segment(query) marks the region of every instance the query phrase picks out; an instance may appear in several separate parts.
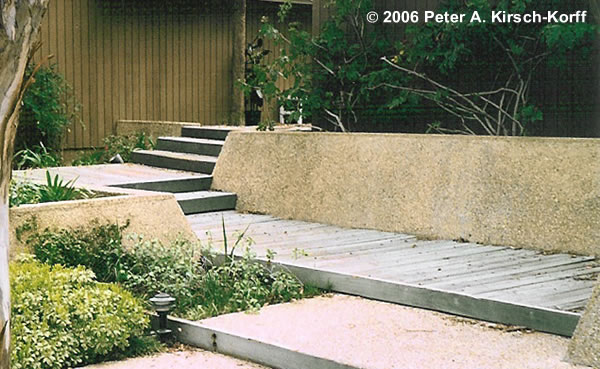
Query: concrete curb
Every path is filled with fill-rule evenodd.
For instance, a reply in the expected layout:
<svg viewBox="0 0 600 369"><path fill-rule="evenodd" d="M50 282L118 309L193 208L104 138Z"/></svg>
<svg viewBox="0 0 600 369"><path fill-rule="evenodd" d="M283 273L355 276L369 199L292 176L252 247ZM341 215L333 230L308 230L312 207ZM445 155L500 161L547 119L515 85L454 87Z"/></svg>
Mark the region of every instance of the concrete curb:
<svg viewBox="0 0 600 369"><path fill-rule="evenodd" d="M247 337L220 330L205 327L199 323L169 316L168 325L174 331L178 341L196 347L251 361L274 368L297 369L315 368L324 369L360 369L353 366L299 352L294 349L270 344Z"/></svg>

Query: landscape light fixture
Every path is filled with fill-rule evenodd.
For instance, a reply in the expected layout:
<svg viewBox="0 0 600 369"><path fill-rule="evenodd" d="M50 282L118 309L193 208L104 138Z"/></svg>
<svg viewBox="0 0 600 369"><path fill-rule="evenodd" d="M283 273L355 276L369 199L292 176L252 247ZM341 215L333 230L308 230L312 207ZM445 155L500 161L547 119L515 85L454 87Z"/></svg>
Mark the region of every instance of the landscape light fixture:
<svg viewBox="0 0 600 369"><path fill-rule="evenodd" d="M172 332L171 330L167 328L167 318L168 314L174 306L175 299L166 293L159 292L153 297L149 299L149 300L159 317L159 329L156 331L161 341L164 342Z"/></svg>

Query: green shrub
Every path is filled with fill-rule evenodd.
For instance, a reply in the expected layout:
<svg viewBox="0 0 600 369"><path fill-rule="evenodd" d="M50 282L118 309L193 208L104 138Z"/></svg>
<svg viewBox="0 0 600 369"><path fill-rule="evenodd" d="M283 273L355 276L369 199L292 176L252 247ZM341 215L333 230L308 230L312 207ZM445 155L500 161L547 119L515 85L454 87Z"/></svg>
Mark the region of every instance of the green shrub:
<svg viewBox="0 0 600 369"><path fill-rule="evenodd" d="M201 289L204 282L205 268L207 264L199 246L184 240L177 240L166 246L157 240L146 240L142 237L135 236L133 245L129 250L127 256L127 264L120 281L124 287L146 300L159 292L166 292L177 299L177 307L175 313L182 313L202 302L198 300L197 291Z"/></svg>
<svg viewBox="0 0 600 369"><path fill-rule="evenodd" d="M12 362L15 369L26 368L63 368L94 363L128 350L133 339L143 333L149 322L141 303L128 292L116 285L94 282L94 273L81 267L70 269L59 265L51 266L34 261L11 263L10 272L10 279L12 294L12 315L11 320L13 345Z"/></svg>
<svg viewBox="0 0 600 369"><path fill-rule="evenodd" d="M59 230L48 229L38 232L36 226L32 227L34 231L25 242L31 246L37 259L48 264L58 264L69 267L74 267L82 265L92 270L100 282L116 282L123 278L123 269L127 269L122 265L127 263L127 256L122 246L122 232L128 225L120 226L116 224L104 224L92 223L88 228L63 229Z"/></svg>
<svg viewBox="0 0 600 369"><path fill-rule="evenodd" d="M218 265L212 262L216 256L206 247L183 240L176 240L167 246L156 240L146 240L140 236L132 236L133 245L125 249L122 243L124 227L112 224L94 224L90 227L58 230L46 229L40 232L34 226L29 227L32 231L26 241L32 248L37 258L43 262L68 266L84 265L94 271L101 282L117 282L145 301L158 292L166 292L176 298L176 315L192 319L199 319L220 314L259 308L268 304L284 302L303 297L305 293L318 294L313 290L305 291L303 284L289 272L256 262L250 251L251 241L245 243L246 253L243 258L227 257L225 262ZM234 248L244 239L241 234Z"/></svg>
<svg viewBox="0 0 600 369"><path fill-rule="evenodd" d="M105 151L101 150L94 150L88 153L82 152L78 158L72 161L72 166L83 166L100 164L106 162L105 157Z"/></svg>
<svg viewBox="0 0 600 369"><path fill-rule="evenodd" d="M53 178L48 171L46 171L46 178L47 182L45 185L39 186L39 192L40 196L39 201L41 203L63 201L67 201L89 197L91 193L84 189L78 189L74 187L75 179L65 182L57 173Z"/></svg>
<svg viewBox="0 0 600 369"><path fill-rule="evenodd" d="M74 123L81 124L81 119L79 115L81 108L75 97L72 89L61 74L56 71L56 64L49 67L42 67L36 72L34 81L26 90L23 99L15 145L15 151L31 148L42 143L51 153L60 149L64 132ZM26 74L26 79L30 77L34 67L28 66Z"/></svg>

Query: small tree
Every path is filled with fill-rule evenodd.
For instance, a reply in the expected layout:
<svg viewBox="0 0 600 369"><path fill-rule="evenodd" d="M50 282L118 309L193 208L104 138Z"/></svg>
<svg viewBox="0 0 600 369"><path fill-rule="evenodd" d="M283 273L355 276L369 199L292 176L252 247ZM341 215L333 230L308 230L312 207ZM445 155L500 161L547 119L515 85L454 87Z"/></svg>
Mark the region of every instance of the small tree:
<svg viewBox="0 0 600 369"><path fill-rule="evenodd" d="M382 29L371 29L366 22L366 14L372 7L371 0L338 0L330 2L335 8L333 18L324 24L320 35L312 37L309 32L301 30L298 24L292 23L284 33L267 20L263 23L259 37L273 39L280 48L279 57L269 64L260 63L253 66L254 70L243 84L247 92L258 88L266 98L276 98L280 105L293 112L292 119L298 119L301 111L304 117L321 117L330 123L336 130L349 131L359 120L360 110L384 99L390 89L368 89L382 79L400 77L386 71L380 57L394 51L392 42L386 38ZM282 6L279 16L282 22L291 8L290 2ZM291 81L291 88L279 89L277 82L282 79Z"/></svg>
<svg viewBox="0 0 600 369"><path fill-rule="evenodd" d="M0 0L0 10L1 14L0 23L0 369L10 369L10 291L8 271L9 239L8 206L8 197L14 141L18 122L18 117L24 90L23 78L30 54L33 48L42 19L47 7L48 0Z"/></svg>
<svg viewBox="0 0 600 369"><path fill-rule="evenodd" d="M592 49L598 27L589 23L527 23L509 22L500 24L492 22L491 15L493 11L511 14L525 14L534 11L545 15L549 11L572 12L574 3L556 0L541 1L519 0L474 0L466 2L461 0L448 0L439 12L447 11L452 14L467 14L465 23L430 23L407 28L409 38L399 46L394 56L382 58L392 69L411 79L411 83L384 82L378 86L399 90L433 102L460 122L458 129L449 129L439 125L432 126L436 131L472 134L483 133L490 135L524 135L529 124L542 119L542 112L530 100L531 84L539 67L548 64L564 68L570 53L577 51L581 57L586 57ZM482 21L470 21L476 11ZM462 75L461 80L452 79L451 75ZM476 82L469 87L463 80Z"/></svg>

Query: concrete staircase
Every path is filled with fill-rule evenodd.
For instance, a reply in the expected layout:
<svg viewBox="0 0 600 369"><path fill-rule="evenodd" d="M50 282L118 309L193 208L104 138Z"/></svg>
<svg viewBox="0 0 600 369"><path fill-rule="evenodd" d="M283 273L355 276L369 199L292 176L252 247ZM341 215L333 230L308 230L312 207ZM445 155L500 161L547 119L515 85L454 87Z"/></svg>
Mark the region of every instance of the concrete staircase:
<svg viewBox="0 0 600 369"><path fill-rule="evenodd" d="M132 152L132 162L150 166L199 173L183 179L144 182L121 186L135 189L174 193L179 204L186 215L192 214L235 209L237 199L235 194L222 192L210 191L213 170L225 140L231 129L218 127L196 127L191 126L182 128L182 137L162 137L158 138L155 150L140 150Z"/></svg>

